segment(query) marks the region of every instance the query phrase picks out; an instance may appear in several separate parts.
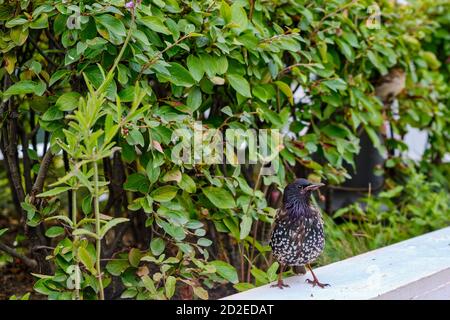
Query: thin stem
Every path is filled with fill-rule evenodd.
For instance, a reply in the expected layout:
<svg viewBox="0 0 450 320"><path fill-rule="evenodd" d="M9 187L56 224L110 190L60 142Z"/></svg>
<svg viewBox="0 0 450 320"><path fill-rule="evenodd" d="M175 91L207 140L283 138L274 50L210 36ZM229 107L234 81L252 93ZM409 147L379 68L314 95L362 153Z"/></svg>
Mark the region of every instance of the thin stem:
<svg viewBox="0 0 450 320"><path fill-rule="evenodd" d="M131 13L131 20L130 27L128 31L127 36L121 49L117 57L116 58L112 67L109 71L103 82L97 90L97 94L100 95L105 91L107 86L114 75L114 72L120 62L121 59L129 42L131 38L132 33L135 19L135 15L133 11Z"/></svg>
<svg viewBox="0 0 450 320"><path fill-rule="evenodd" d="M77 222L77 190L73 188L72 193L72 220L73 226L76 226ZM75 282L75 294L76 300L80 300L80 286L79 288L80 283L77 279ZM75 249L74 256L78 258L77 248L75 245ZM78 236L74 236L74 243L78 243ZM78 270L79 264L77 258L75 258L76 260L76 264Z"/></svg>
<svg viewBox="0 0 450 320"><path fill-rule="evenodd" d="M358 0L353 0L348 3L344 5L339 7L334 11L326 15L321 19L316 27L313 32L314 34L317 33L317 32L322 25L327 19L336 15L342 11L346 10L349 7L358 2Z"/></svg>
<svg viewBox="0 0 450 320"><path fill-rule="evenodd" d="M255 4L255 0L250 0L250 7L248 19L251 21L253 17L254 8Z"/></svg>
<svg viewBox="0 0 450 320"><path fill-rule="evenodd" d="M239 242L238 245L239 254L240 258L240 265L241 277L241 281L244 282L245 276L245 269L244 254L242 249L243 245L242 242Z"/></svg>
<svg viewBox="0 0 450 320"><path fill-rule="evenodd" d="M277 76L278 77L283 74L288 72L292 69L296 67L302 67L315 66L319 65L316 63L297 63L290 65L286 67L279 72Z"/></svg>
<svg viewBox="0 0 450 320"><path fill-rule="evenodd" d="M94 196L95 194L94 202L95 224L97 237L99 236L96 240L96 267L98 274L98 280L100 300L104 300L104 292L102 280L101 263L101 250L100 227L100 221L99 198L99 193L98 178L99 180L98 171L98 165L95 159L94 164Z"/></svg>
<svg viewBox="0 0 450 320"><path fill-rule="evenodd" d="M164 53L180 43L186 39L192 36L192 34L190 33L183 36L176 41L172 44L166 47L164 50L160 51L143 66L138 77L138 81L140 79L144 71L147 69L159 60Z"/></svg>
<svg viewBox="0 0 450 320"><path fill-rule="evenodd" d="M73 189L72 194L72 222L75 227L77 223L77 205L76 201L77 197L77 190L75 189Z"/></svg>
<svg viewBox="0 0 450 320"><path fill-rule="evenodd" d="M0 251L3 251L12 256L19 259L29 267L33 269L35 269L38 265L36 261L37 260L31 259L29 258L24 255L21 254L14 249L8 246L1 242L0 243Z"/></svg>
<svg viewBox="0 0 450 320"><path fill-rule="evenodd" d="M252 248L250 258L248 265L247 276L247 282L250 282L251 276L251 270L253 263L255 248L257 232L257 228L258 222L257 220L256 223L253 231L254 231L253 235ZM245 215L248 215L249 209L250 211L250 206L254 199L256 190L259 188L262 172L264 165L265 164L261 164L261 165L256 182L253 189L253 192L250 199Z"/></svg>

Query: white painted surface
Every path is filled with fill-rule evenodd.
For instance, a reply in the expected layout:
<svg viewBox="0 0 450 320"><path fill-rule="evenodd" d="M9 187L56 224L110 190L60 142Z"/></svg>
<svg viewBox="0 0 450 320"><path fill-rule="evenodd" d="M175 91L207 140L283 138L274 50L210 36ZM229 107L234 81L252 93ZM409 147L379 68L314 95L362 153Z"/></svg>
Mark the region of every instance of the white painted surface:
<svg viewBox="0 0 450 320"><path fill-rule="evenodd" d="M408 147L407 156L409 158L418 161L420 161L426 149L428 141L428 134L426 131L411 127L407 125L407 132L403 140Z"/></svg>
<svg viewBox="0 0 450 320"><path fill-rule="evenodd" d="M312 279L310 273L303 276L294 276L283 280L291 287L282 289L272 288L268 285L253 289L224 298L234 300L253 299L258 300L321 299L450 299L450 227L430 233L328 265L315 269L315 273L321 282L332 285L323 289L317 287L313 288L304 281L308 278Z"/></svg>

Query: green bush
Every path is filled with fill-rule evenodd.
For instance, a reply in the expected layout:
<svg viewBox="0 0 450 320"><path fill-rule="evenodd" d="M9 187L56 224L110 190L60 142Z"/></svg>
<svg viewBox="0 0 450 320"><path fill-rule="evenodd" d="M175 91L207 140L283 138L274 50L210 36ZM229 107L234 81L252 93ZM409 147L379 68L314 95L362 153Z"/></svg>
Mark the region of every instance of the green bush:
<svg viewBox="0 0 450 320"><path fill-rule="evenodd" d="M61 1L2 1L0 3L0 48L2 55L1 147L17 213L25 224L30 245L44 248L30 252L39 265L35 290L53 299L90 299L119 296L139 299L208 298L208 291L220 296L230 292L227 282L242 290L272 280L278 266L271 261L267 237L277 204L277 191L299 174L337 186L350 177L344 165L353 165L363 131L382 154L388 154L385 175L390 179L383 194L367 199L364 211L358 203L339 213L353 214L367 223L371 240L363 249L369 249L447 224L449 199L443 191L436 193L437 200L427 196L442 185L425 182L425 175L446 181L444 158L449 149L449 44L449 10L447 1L412 1L407 7L387 1L351 1L174 1ZM278 129L284 134L276 175L261 176L263 166L173 162L171 154L180 143L172 139L175 130L193 128L199 120L205 129ZM419 172L409 173L400 155L408 146L380 129L386 120L396 135L403 136L410 126L428 131L429 141ZM399 106L397 114L375 97L375 82L396 66L407 73L406 90L398 96ZM334 248L343 237L331 235L328 247ZM293 94L301 86L308 97L298 100ZM201 148L207 157L212 139L208 139ZM359 224L348 221L342 230L351 230ZM44 154L38 154L38 141L44 141ZM19 160L17 144L23 146L24 156ZM405 231L401 225L408 220L414 226ZM414 203L427 210L416 212ZM377 24L377 7L382 14Z"/></svg>

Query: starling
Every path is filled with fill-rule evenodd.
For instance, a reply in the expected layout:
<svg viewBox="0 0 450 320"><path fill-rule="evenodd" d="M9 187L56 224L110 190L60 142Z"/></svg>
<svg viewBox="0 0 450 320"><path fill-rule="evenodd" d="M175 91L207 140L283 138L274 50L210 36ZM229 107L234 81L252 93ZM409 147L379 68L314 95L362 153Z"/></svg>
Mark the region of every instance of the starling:
<svg viewBox="0 0 450 320"><path fill-rule="evenodd" d="M270 245L272 249L273 255L280 264L278 282L275 286L281 288L289 286L283 283L282 276L283 269L287 266L294 267L294 270L303 270L305 274L305 266L310 270L314 280L305 280L314 286L318 286L322 288L328 285L320 283L309 264L316 260L323 250L325 242L322 217L320 211L310 201L311 192L319 188L324 185L320 183L315 184L305 179L297 179L286 187L283 196L282 206L277 212L270 241Z"/></svg>

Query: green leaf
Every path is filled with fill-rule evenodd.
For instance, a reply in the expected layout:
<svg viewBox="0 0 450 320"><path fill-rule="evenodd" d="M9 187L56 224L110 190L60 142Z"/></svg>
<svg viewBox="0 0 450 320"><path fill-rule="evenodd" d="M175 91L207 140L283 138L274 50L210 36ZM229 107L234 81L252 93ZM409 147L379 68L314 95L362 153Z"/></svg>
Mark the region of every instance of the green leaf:
<svg viewBox="0 0 450 320"><path fill-rule="evenodd" d="M404 190L404 186L399 185L391 189L386 191L380 192L378 196L382 198L392 198L400 196L401 192Z"/></svg>
<svg viewBox="0 0 450 320"><path fill-rule="evenodd" d="M135 173L128 176L127 180L124 185L124 190L136 192L138 191L144 193L148 192L149 185L147 177L144 175L139 173Z"/></svg>
<svg viewBox="0 0 450 320"><path fill-rule="evenodd" d="M72 235L77 236L84 235L92 237L94 239L99 239L99 237L95 233L85 229L79 228L80 229L75 229L72 233Z"/></svg>
<svg viewBox="0 0 450 320"><path fill-rule="evenodd" d="M126 35L126 30L122 22L118 19L111 15L108 14L104 14L100 16L96 16L95 19L99 24L105 27L108 31L108 32L112 33L118 37L125 37Z"/></svg>
<svg viewBox="0 0 450 320"><path fill-rule="evenodd" d="M9 229L7 228L2 228L4 229L0 229L0 237L6 233Z"/></svg>
<svg viewBox="0 0 450 320"><path fill-rule="evenodd" d="M234 116L233 115L233 110L228 106L227 106L223 108L222 107L221 112L222 112L230 117Z"/></svg>
<svg viewBox="0 0 450 320"><path fill-rule="evenodd" d="M240 238L241 240L246 238L249 235L251 228L253 220L251 216L248 215L244 215L240 224Z"/></svg>
<svg viewBox="0 0 450 320"><path fill-rule="evenodd" d="M329 124L322 128L321 127L321 131L327 135L331 138L346 138L349 134L349 132L345 126L337 125L333 124Z"/></svg>
<svg viewBox="0 0 450 320"><path fill-rule="evenodd" d="M216 268L216 272L222 277L228 281L235 284L238 283L238 275L236 269L231 265L223 261L218 260L214 260L209 263L214 266Z"/></svg>
<svg viewBox="0 0 450 320"><path fill-rule="evenodd" d="M195 181L188 175L184 173L183 172L181 181L178 184L182 190L183 190L189 193L195 193L197 188L196 187Z"/></svg>
<svg viewBox="0 0 450 320"><path fill-rule="evenodd" d="M151 192L151 195L154 200L160 202L167 202L171 200L176 196L178 189L177 187L169 185L165 186L163 186Z"/></svg>
<svg viewBox="0 0 450 320"><path fill-rule="evenodd" d="M185 239L186 235L184 230L182 227L173 225L174 224L170 224L164 221L160 221L159 224L161 225L165 232L166 232L177 241L181 241Z"/></svg>
<svg viewBox="0 0 450 320"><path fill-rule="evenodd" d="M236 222L230 217L228 217L222 220L228 230L231 232L232 236L238 240L240 237L240 232ZM226 230L222 230L225 232L226 232Z"/></svg>
<svg viewBox="0 0 450 320"><path fill-rule="evenodd" d="M55 215L57 216L52 216L45 219L45 221L58 220L60 220L64 222L68 225L72 227L73 227L73 223L71 219L70 221L70 218L64 215Z"/></svg>
<svg viewBox="0 0 450 320"><path fill-rule="evenodd" d="M425 60L430 67L431 69L436 70L440 68L441 64L441 63L437 57L436 56L434 52L428 51L424 51L422 54L423 59Z"/></svg>
<svg viewBox="0 0 450 320"><path fill-rule="evenodd" d="M158 256L164 252L165 247L165 243L163 239L158 237L154 238L153 238L150 244L150 248L152 253L154 256Z"/></svg>
<svg viewBox="0 0 450 320"><path fill-rule="evenodd" d="M244 283L238 283L233 285L233 287L237 290L241 292L244 291L249 290L255 288L255 285L251 284L252 283L248 283L242 282Z"/></svg>
<svg viewBox="0 0 450 320"><path fill-rule="evenodd" d="M50 238L54 238L59 236L65 233L65 231L63 227L57 226L52 226L54 227L50 227L47 231L46 229L45 235Z"/></svg>
<svg viewBox="0 0 450 320"><path fill-rule="evenodd" d="M368 135L374 146L379 152L383 154L386 152L386 148L381 142L378 133L372 128L367 126L366 125L365 130Z"/></svg>
<svg viewBox="0 0 450 320"><path fill-rule="evenodd" d="M109 221L103 226L102 227L100 231L100 238L103 238L110 229L119 224L122 223L129 221L129 219L128 218L124 218L120 217L122 218L115 218Z"/></svg>
<svg viewBox="0 0 450 320"><path fill-rule="evenodd" d="M49 87L51 86L59 80L61 79L70 73L70 71L68 70L59 70L52 74L52 75L49 81Z"/></svg>
<svg viewBox="0 0 450 320"><path fill-rule="evenodd" d="M258 108L260 109L259 115L260 114L262 118L267 120L273 124L275 128L280 128L283 126L283 122L278 113L268 108L264 105L262 105Z"/></svg>
<svg viewBox="0 0 450 320"><path fill-rule="evenodd" d="M87 249L83 247L79 247L81 248L78 248L78 258L86 267L91 273L96 274L96 270L94 268L95 260L87 250Z"/></svg>
<svg viewBox="0 0 450 320"><path fill-rule="evenodd" d="M29 22L28 20L22 17L17 17L12 19L7 22L6 22L5 26L8 28L13 28L11 27L22 25Z"/></svg>
<svg viewBox="0 0 450 320"><path fill-rule="evenodd" d="M168 182L175 181L178 183L181 181L182 177L181 171L178 168L174 167L163 176L162 179L163 182Z"/></svg>
<svg viewBox="0 0 450 320"><path fill-rule="evenodd" d="M347 84L344 80L340 79L334 79L330 80L327 80L322 83L332 90L336 92L339 90L344 90L347 88Z"/></svg>
<svg viewBox="0 0 450 320"><path fill-rule="evenodd" d="M140 261L142 256L142 254L140 250L136 248L132 248L129 253L128 257L130 264L134 267L138 267Z"/></svg>
<svg viewBox="0 0 450 320"><path fill-rule="evenodd" d="M57 101L55 105L57 106L59 110L64 111L71 111L77 108L80 95L78 92L67 92L60 96Z"/></svg>
<svg viewBox="0 0 450 320"><path fill-rule="evenodd" d="M47 284L47 279L39 279L35 284L33 288L36 292L46 295L49 295L53 293L54 291L51 290L47 287L46 282Z"/></svg>
<svg viewBox="0 0 450 320"><path fill-rule="evenodd" d="M200 237L205 236L206 232L204 229L196 229L194 233L195 233L195 235Z"/></svg>
<svg viewBox="0 0 450 320"><path fill-rule="evenodd" d="M3 94L5 96L14 95L25 94L36 93L37 91L37 83L33 81L29 80L23 80L14 84L7 89Z"/></svg>
<svg viewBox="0 0 450 320"><path fill-rule="evenodd" d="M129 134L127 137L127 142L131 145L138 145L143 146L145 145L145 141L143 136L139 128L133 128L129 133Z"/></svg>
<svg viewBox="0 0 450 320"><path fill-rule="evenodd" d="M382 75L386 75L388 72L387 68L386 67L381 61L378 55L378 54L373 51L369 50L367 54L367 56L371 62L379 71Z"/></svg>
<svg viewBox="0 0 450 320"><path fill-rule="evenodd" d="M227 74L227 78L232 88L234 89L240 94L245 97L250 98L252 97L250 90L250 86L247 80L243 77L239 75L235 74Z"/></svg>
<svg viewBox="0 0 450 320"><path fill-rule="evenodd" d="M208 293L205 289L199 286L194 286L193 289L194 294L198 297L203 300L207 300L209 298Z"/></svg>
<svg viewBox="0 0 450 320"><path fill-rule="evenodd" d="M335 39L336 42L341 51L344 55L350 62L354 62L355 58L355 56L353 48L345 41L340 39Z"/></svg>
<svg viewBox="0 0 450 320"><path fill-rule="evenodd" d="M30 29L41 29L48 28L48 15L44 13L45 14L40 15L37 19L32 21L29 26L30 26Z"/></svg>
<svg viewBox="0 0 450 320"><path fill-rule="evenodd" d="M66 187L56 187L50 190L43 193L37 195L37 197L49 197L54 196L67 191L73 188L69 186L64 186Z"/></svg>
<svg viewBox="0 0 450 320"><path fill-rule="evenodd" d="M300 8L299 9L299 10L304 17L306 18L309 23L312 23L310 22L314 21L314 17L312 12L307 8L306 7L302 7Z"/></svg>
<svg viewBox="0 0 450 320"><path fill-rule="evenodd" d="M44 121L53 121L58 120L64 118L64 113L56 106L52 106L43 114L41 119Z"/></svg>
<svg viewBox="0 0 450 320"><path fill-rule="evenodd" d="M212 243L213 242L209 239L205 238L200 238L197 240L197 244L200 246L207 247L211 245Z"/></svg>
<svg viewBox="0 0 450 320"><path fill-rule="evenodd" d="M189 93L186 103L189 108L190 113L194 112L196 110L201 106L202 100L202 96L201 91L198 87L194 87Z"/></svg>
<svg viewBox="0 0 450 320"><path fill-rule="evenodd" d="M153 294L156 294L156 288L153 281L148 275L145 275L141 277L143 283L145 288L150 292Z"/></svg>
<svg viewBox="0 0 450 320"><path fill-rule="evenodd" d="M202 191L206 197L210 200L212 204L221 209L228 209L235 208L236 204L234 199L232 195L226 190L221 188L209 186L202 189Z"/></svg>
<svg viewBox="0 0 450 320"><path fill-rule="evenodd" d="M192 77L196 82L198 82L202 79L204 74L203 65L200 59L200 58L197 57L193 55L189 55L187 59L187 66Z"/></svg>
<svg viewBox="0 0 450 320"><path fill-rule="evenodd" d="M171 76L169 79L169 81L178 86L191 87L194 83L195 85L195 81L192 77L188 70L186 70L183 66L178 63L174 62L172 62L168 68L169 72L170 72Z"/></svg>
<svg viewBox="0 0 450 320"><path fill-rule="evenodd" d="M109 261L107 265L106 264L106 269L111 275L115 276L119 276L129 267L129 263L128 260L122 259L119 259L115 260Z"/></svg>
<svg viewBox="0 0 450 320"><path fill-rule="evenodd" d="M231 22L232 16L231 8L225 0L222 0L220 8L220 13L222 17L225 21L227 23Z"/></svg>
<svg viewBox="0 0 450 320"><path fill-rule="evenodd" d="M278 262L274 262L269 268L266 273L269 280L269 282L275 281L277 277L277 271L279 267L279 263Z"/></svg>
<svg viewBox="0 0 450 320"><path fill-rule="evenodd" d="M231 7L231 23L236 24L239 30L243 30L243 29L247 28L248 22L247 14L243 7L238 2L234 2Z"/></svg>
<svg viewBox="0 0 450 320"><path fill-rule="evenodd" d="M165 288L166 296L169 300L174 295L175 291L176 282L176 278L172 276L168 276L165 283Z"/></svg>
<svg viewBox="0 0 450 320"><path fill-rule="evenodd" d="M169 29L165 26L163 22L159 17L153 16L147 16L140 19L139 18L139 22L143 24L152 30L156 32L161 33L168 35L172 34L171 33Z"/></svg>
<svg viewBox="0 0 450 320"><path fill-rule="evenodd" d="M288 84L287 84L284 82L280 81L276 81L275 83L277 86L283 93L288 99L289 103L292 105L294 104L293 95L292 91Z"/></svg>
<svg viewBox="0 0 450 320"><path fill-rule="evenodd" d="M158 166L155 167L152 161L149 161L146 167L146 171L148 178L149 179L151 183L155 183L158 179L160 175L160 171L161 171L160 167Z"/></svg>
<svg viewBox="0 0 450 320"><path fill-rule="evenodd" d="M128 288L121 294L120 298L123 299L131 299L135 297L138 293L137 289L135 288Z"/></svg>

